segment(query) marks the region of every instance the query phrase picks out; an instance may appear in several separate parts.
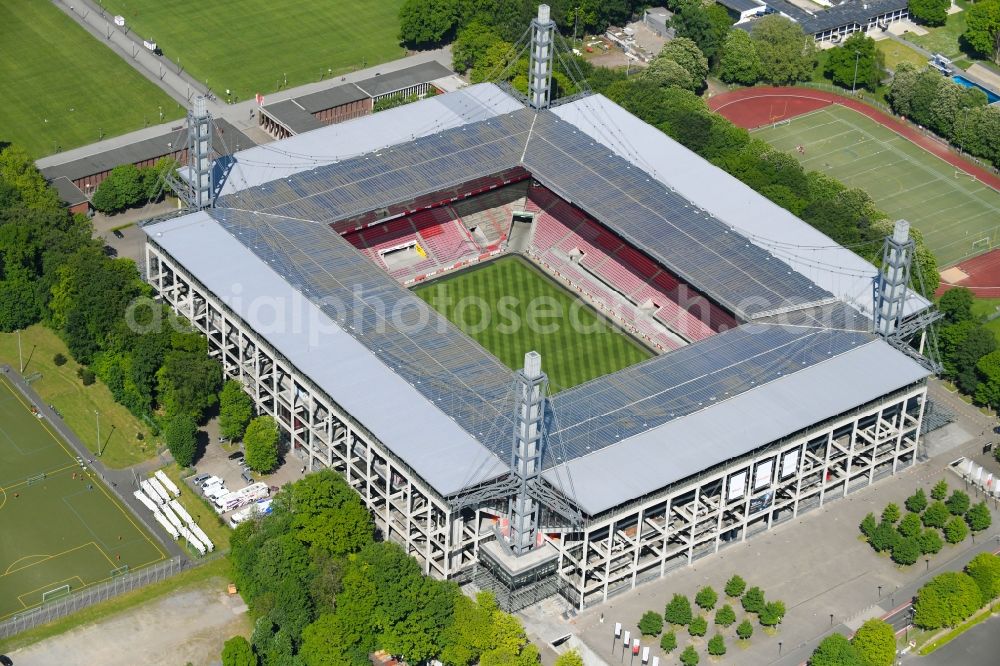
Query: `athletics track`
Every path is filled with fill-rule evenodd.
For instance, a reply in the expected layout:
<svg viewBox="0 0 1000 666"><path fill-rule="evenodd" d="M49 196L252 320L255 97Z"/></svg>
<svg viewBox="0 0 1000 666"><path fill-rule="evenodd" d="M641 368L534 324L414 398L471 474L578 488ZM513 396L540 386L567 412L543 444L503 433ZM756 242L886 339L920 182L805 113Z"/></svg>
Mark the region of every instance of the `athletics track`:
<svg viewBox="0 0 1000 666"><path fill-rule="evenodd" d="M789 119L836 103L864 115L995 189L1000 190L1000 176L962 158L950 150L944 143L893 117L859 100L829 92L805 88L787 87L755 87L735 90L714 96L708 102L709 107L740 127L751 129ZM980 297L1000 297L1000 248L961 263L950 270L943 271L939 294L953 286L967 286Z"/></svg>

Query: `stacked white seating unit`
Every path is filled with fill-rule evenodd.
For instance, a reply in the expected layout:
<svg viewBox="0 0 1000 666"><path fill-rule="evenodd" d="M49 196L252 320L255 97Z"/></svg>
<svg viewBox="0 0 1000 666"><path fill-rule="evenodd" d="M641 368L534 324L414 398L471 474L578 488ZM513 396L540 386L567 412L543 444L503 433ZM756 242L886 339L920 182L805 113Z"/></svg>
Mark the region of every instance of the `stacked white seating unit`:
<svg viewBox="0 0 1000 666"><path fill-rule="evenodd" d="M180 490L168 476L161 470L155 470L154 476L165 488L170 494L177 498L180 494Z"/></svg>

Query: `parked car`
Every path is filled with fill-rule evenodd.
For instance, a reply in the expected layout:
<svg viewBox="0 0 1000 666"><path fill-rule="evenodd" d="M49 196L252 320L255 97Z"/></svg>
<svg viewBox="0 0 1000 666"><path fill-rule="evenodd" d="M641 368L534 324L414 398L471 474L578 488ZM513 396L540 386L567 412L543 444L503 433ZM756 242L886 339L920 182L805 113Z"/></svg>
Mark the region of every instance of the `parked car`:
<svg viewBox="0 0 1000 666"><path fill-rule="evenodd" d="M112 232L115 237L119 239L125 238L124 237L123 233L119 230L113 230Z"/></svg>
<svg viewBox="0 0 1000 666"><path fill-rule="evenodd" d="M194 476L193 483L200 486L203 482L210 478L211 478L212 474L205 473Z"/></svg>
<svg viewBox="0 0 1000 666"><path fill-rule="evenodd" d="M241 478L249 484L254 483L255 481L248 471L244 471L241 475Z"/></svg>
<svg viewBox="0 0 1000 666"><path fill-rule="evenodd" d="M245 454L241 451L236 451L228 456L229 460L241 460L245 458Z"/></svg>
<svg viewBox="0 0 1000 666"><path fill-rule="evenodd" d="M218 477L212 475L200 483L202 490L204 490L208 487L213 485L217 485L223 483L223 480Z"/></svg>

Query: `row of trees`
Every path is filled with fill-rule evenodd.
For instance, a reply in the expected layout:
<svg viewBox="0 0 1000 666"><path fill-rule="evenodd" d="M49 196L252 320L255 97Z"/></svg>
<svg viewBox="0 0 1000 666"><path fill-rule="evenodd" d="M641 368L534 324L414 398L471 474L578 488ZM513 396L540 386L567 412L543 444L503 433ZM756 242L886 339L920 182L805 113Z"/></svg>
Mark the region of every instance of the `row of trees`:
<svg viewBox="0 0 1000 666"><path fill-rule="evenodd" d="M1000 0L981 0L965 10L966 28L962 37L966 45L976 54L983 58L992 60L1000 65Z"/></svg>
<svg viewBox="0 0 1000 666"><path fill-rule="evenodd" d="M809 659L810 666L891 666L895 663L896 651L896 641L893 627L881 619L871 619L862 624L851 640L836 632L822 640Z"/></svg>
<svg viewBox="0 0 1000 666"><path fill-rule="evenodd" d="M724 82L745 85L751 85L762 82L778 85L787 85L810 79L816 64L817 57L814 39L805 33L799 24L777 14L772 14L755 21L750 33L735 29L728 32L722 43L719 55L718 75Z"/></svg>
<svg viewBox="0 0 1000 666"><path fill-rule="evenodd" d="M965 151L990 161L995 165L1000 165L1000 108L989 107L986 93L975 87L964 87L928 68L919 70L910 63L901 63L896 70L887 98L894 112L918 124L928 128Z"/></svg>
<svg viewBox="0 0 1000 666"><path fill-rule="evenodd" d="M989 552L979 554L971 560L963 572L949 572L938 575L921 588L914 604L914 625L926 629L936 629L955 626L972 615L981 608L994 602L1000 594L1000 557Z"/></svg>
<svg viewBox="0 0 1000 666"><path fill-rule="evenodd" d="M990 329L986 328L982 319L973 313L974 296L968 288L957 287L950 289L940 298L938 306L944 316L939 331L939 344L944 376L952 380L961 391L971 396L977 403L1000 409L1000 354L996 337Z"/></svg>
<svg viewBox="0 0 1000 666"><path fill-rule="evenodd" d="M161 200L169 191L164 180L166 175L176 170L178 163L170 158L162 158L154 166L139 168L132 164L124 164L113 168L106 179L102 181L95 192L91 202L96 210L106 213L116 213L131 207L140 206L150 202Z"/></svg>
<svg viewBox="0 0 1000 666"><path fill-rule="evenodd" d="M805 171L796 159L769 146L719 115L710 112L702 99L687 90L672 86L658 86L643 76L626 79L620 75L615 79L604 80L601 92L640 118L655 126L685 146L829 236L838 243L850 247L874 264L879 264L882 239L891 231L892 223L865 192L859 189L849 189L835 179L816 171ZM931 295L940 283L936 261L916 231L917 252L916 258L923 280L923 293Z"/></svg>
<svg viewBox="0 0 1000 666"><path fill-rule="evenodd" d="M415 664L436 658L449 666L464 666L472 663L526 666L538 663L537 649L530 644L519 621L499 610L491 592L481 592L474 601L460 593L456 584L422 576L419 564L395 544L377 541L371 517L352 488L334 472L325 469L288 486L275 496L272 513L260 520L241 524L232 535L230 557L236 582L256 621L251 640L232 639L223 653L224 666L303 664L307 666L343 666L368 664L368 654L381 649Z"/></svg>
<svg viewBox="0 0 1000 666"><path fill-rule="evenodd" d="M41 322L57 333L66 343L72 357L107 385L115 399L137 416L164 430L179 465L190 465L196 454L194 427L215 406L222 383L221 366L207 356L206 340L152 299L150 288L142 282L134 261L108 258L101 244L92 238L92 225L84 216L70 216L24 151L10 145L0 152L0 331L10 331Z"/></svg>
<svg viewBox="0 0 1000 666"><path fill-rule="evenodd" d="M987 529L991 525L992 517L984 501L973 506L969 497L965 492L956 490L948 498L948 485L943 479L932 488L931 497L934 501L929 503L923 489L919 489L905 501L907 512L905 517L895 503L887 504L878 522L872 513L867 514L860 525L860 530L874 550L878 552L889 552L896 563L906 566L914 564L920 556L936 554L943 547L942 534L948 543L959 543L968 537L970 531L977 532Z"/></svg>

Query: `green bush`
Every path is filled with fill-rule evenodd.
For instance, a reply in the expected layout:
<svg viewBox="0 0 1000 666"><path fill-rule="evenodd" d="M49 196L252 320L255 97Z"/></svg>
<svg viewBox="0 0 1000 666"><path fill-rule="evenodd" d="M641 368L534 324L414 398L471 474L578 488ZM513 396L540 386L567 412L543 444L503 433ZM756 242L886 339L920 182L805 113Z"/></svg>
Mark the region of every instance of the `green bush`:
<svg viewBox="0 0 1000 666"><path fill-rule="evenodd" d="M892 560L898 564L909 566L915 563L921 554L921 547L917 537L903 537L897 540L892 549L891 556Z"/></svg>
<svg viewBox="0 0 1000 666"><path fill-rule="evenodd" d="M947 497L948 489L947 483L943 478L939 482L934 485L931 491L931 499L938 501L943 501Z"/></svg>
<svg viewBox="0 0 1000 666"><path fill-rule="evenodd" d="M859 525L859 529L866 539L871 540L878 523L873 513L868 513Z"/></svg>
<svg viewBox="0 0 1000 666"><path fill-rule="evenodd" d="M992 520L990 512L985 502L981 502L972 506L965 515L965 519L970 528L973 532L977 532L990 528Z"/></svg>
<svg viewBox="0 0 1000 666"><path fill-rule="evenodd" d="M83 367L82 366L77 369L77 375L81 380L83 385L86 386L92 385L95 381L96 377L95 373L89 368Z"/></svg>
<svg viewBox="0 0 1000 666"><path fill-rule="evenodd" d="M904 537L916 537L922 531L922 524L920 516L915 513L907 513L900 522L897 528L900 534Z"/></svg>
<svg viewBox="0 0 1000 666"><path fill-rule="evenodd" d="M891 522L883 521L876 528L869 542L872 547L878 552L891 551L894 546L900 537L900 535Z"/></svg>
<svg viewBox="0 0 1000 666"><path fill-rule="evenodd" d="M771 627L775 626L781 623L786 611L785 604L780 601L773 601L765 604L758 617L759 621L762 626Z"/></svg>
<svg viewBox="0 0 1000 666"><path fill-rule="evenodd" d="M939 528L943 528L949 517L949 512L947 506L939 500L937 500L929 505L922 516L922 520L925 527Z"/></svg>
<svg viewBox="0 0 1000 666"><path fill-rule="evenodd" d="M675 633L672 630L663 634L660 641L660 647L665 653L669 653L677 647L677 641Z"/></svg>
<svg viewBox="0 0 1000 666"><path fill-rule="evenodd" d="M727 582L725 586L725 594L733 599L741 597L746 588L746 582L738 575L734 574Z"/></svg>
<svg viewBox="0 0 1000 666"><path fill-rule="evenodd" d="M638 623L638 627L643 636L657 636L662 632L663 626L663 619L661 615L653 611L647 611L642 617Z"/></svg>
<svg viewBox="0 0 1000 666"><path fill-rule="evenodd" d="M698 591L695 598L695 603L701 608L705 610L713 610L718 599L718 595L711 586L705 586Z"/></svg>
<svg viewBox="0 0 1000 666"><path fill-rule="evenodd" d="M726 647L724 637L720 634L716 633L708 642L708 654L715 656L723 656L726 652Z"/></svg>
<svg viewBox="0 0 1000 666"><path fill-rule="evenodd" d="M928 555L935 554L939 552L943 546L943 541L937 529L925 529L918 538L918 542L922 554Z"/></svg>
<svg viewBox="0 0 1000 666"><path fill-rule="evenodd" d="M742 640L747 640L753 636L753 626L748 619L744 619L738 626L736 630L738 637Z"/></svg>
<svg viewBox="0 0 1000 666"><path fill-rule="evenodd" d="M678 594L674 594L671 600L666 606L664 616L665 621L674 625L688 625L692 619L692 612L690 603L686 596Z"/></svg>
<svg viewBox="0 0 1000 666"><path fill-rule="evenodd" d="M714 623L717 625L725 627L731 626L735 622L736 618L735 612L729 604L725 604L716 611Z"/></svg>
<svg viewBox="0 0 1000 666"><path fill-rule="evenodd" d="M950 513L955 516L962 516L969 510L971 502L969 495L962 491L956 489L946 503Z"/></svg>
<svg viewBox="0 0 1000 666"><path fill-rule="evenodd" d="M905 505L907 509L911 512L919 514L925 510L928 504L927 496L922 488L917 490L914 494L907 498Z"/></svg>
<svg viewBox="0 0 1000 666"><path fill-rule="evenodd" d="M700 660L699 656L693 646L688 645L680 656L681 663L685 666L697 666Z"/></svg>
<svg viewBox="0 0 1000 666"><path fill-rule="evenodd" d="M744 594L741 600L743 610L749 613L760 613L765 604L765 599L763 591L757 586L748 589Z"/></svg>
<svg viewBox="0 0 1000 666"><path fill-rule="evenodd" d="M706 620L703 616L694 617L688 627L688 631L691 636L697 636L699 637L704 636L707 632L708 624Z"/></svg>
<svg viewBox="0 0 1000 666"><path fill-rule="evenodd" d="M53 357L53 363L57 366L63 366L67 361L66 356L61 353L57 352Z"/></svg>
<svg viewBox="0 0 1000 666"><path fill-rule="evenodd" d="M947 523L944 528L945 538L949 543L954 544L959 543L965 539L969 533L969 529L964 520L958 516L953 516Z"/></svg>
<svg viewBox="0 0 1000 666"><path fill-rule="evenodd" d="M882 522L886 522L894 524L896 522L900 519L901 513L898 505L894 503L890 503L884 509L881 516Z"/></svg>

